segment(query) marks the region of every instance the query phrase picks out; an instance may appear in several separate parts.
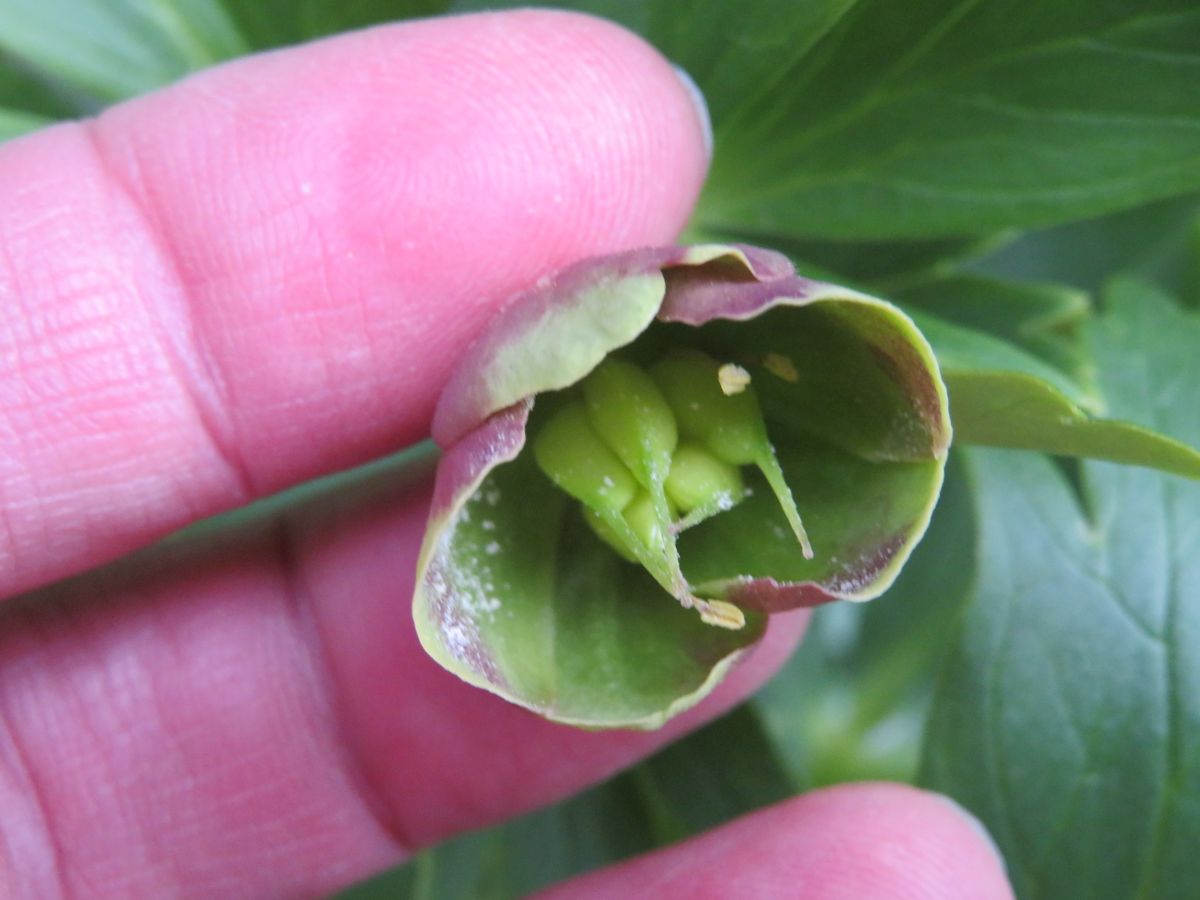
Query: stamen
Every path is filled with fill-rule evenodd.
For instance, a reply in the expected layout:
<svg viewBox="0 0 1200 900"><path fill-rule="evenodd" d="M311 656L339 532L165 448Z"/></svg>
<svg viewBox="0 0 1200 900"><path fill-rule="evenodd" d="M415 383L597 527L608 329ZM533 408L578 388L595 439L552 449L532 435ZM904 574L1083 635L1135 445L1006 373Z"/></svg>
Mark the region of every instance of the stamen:
<svg viewBox="0 0 1200 900"><path fill-rule="evenodd" d="M726 396L730 396L742 393L750 383L751 377L747 370L733 363L726 363L718 368L718 379L721 390Z"/></svg>

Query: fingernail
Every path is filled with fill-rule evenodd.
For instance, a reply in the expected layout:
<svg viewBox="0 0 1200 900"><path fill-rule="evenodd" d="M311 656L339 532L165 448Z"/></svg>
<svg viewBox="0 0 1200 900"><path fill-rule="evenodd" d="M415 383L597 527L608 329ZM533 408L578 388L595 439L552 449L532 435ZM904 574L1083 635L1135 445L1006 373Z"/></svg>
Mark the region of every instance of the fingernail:
<svg viewBox="0 0 1200 900"><path fill-rule="evenodd" d="M1008 869L1001 850L988 830L976 816L952 798L942 794L935 795L948 805L963 819L991 850L1003 871L1008 875Z"/></svg>
<svg viewBox="0 0 1200 900"><path fill-rule="evenodd" d="M675 65L673 67L677 77L688 93L692 101L695 112L701 125L704 142L708 158L711 159L713 150L713 137L711 120L707 104L702 91L688 73L681 66Z"/></svg>

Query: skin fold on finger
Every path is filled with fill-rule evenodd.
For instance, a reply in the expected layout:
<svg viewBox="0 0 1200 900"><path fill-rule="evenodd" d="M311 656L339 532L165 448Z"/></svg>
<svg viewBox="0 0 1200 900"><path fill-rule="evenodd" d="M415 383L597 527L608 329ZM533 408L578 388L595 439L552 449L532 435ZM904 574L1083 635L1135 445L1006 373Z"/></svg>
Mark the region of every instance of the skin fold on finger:
<svg viewBox="0 0 1200 900"><path fill-rule="evenodd" d="M459 681L424 656L413 633L409 603L416 555L428 500L428 471L383 471L321 487L298 507L246 519L224 530L207 524L84 578L67 581L0 609L0 896L175 897L319 896L403 859L407 852L456 832L494 822L579 790L728 708L769 676L796 644L805 616L784 617L714 696L660 732L586 732L554 725Z"/></svg>
<svg viewBox="0 0 1200 900"><path fill-rule="evenodd" d="M976 823L943 798L908 787L891 784L858 784L823 789L753 814L681 844L600 871L538 894L536 900L608 900L619 897L653 897L657 900L726 900L730 898L792 898L810 900L1011 900L1013 894L1000 861Z"/></svg>
<svg viewBox="0 0 1200 900"><path fill-rule="evenodd" d="M690 213L708 161L694 104L666 61L637 37L601 20L567 13L527 11L457 17L379 28L234 62L107 111L96 122L59 126L0 147L0 440L0 596L11 595L103 562L202 517L298 482L394 451L424 437L438 391L462 349L498 306L548 272L579 258L673 239Z"/></svg>

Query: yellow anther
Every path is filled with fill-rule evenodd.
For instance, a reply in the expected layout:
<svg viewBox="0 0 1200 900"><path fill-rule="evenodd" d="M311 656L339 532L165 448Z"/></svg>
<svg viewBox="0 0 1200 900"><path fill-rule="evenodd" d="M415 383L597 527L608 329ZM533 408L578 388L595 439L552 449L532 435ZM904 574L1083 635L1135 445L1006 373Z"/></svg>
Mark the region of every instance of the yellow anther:
<svg viewBox="0 0 1200 900"><path fill-rule="evenodd" d="M751 382L751 376L747 370L733 363L726 363L718 368L718 381L722 392L727 396L742 393Z"/></svg>
<svg viewBox="0 0 1200 900"><path fill-rule="evenodd" d="M777 377L788 383L797 383L799 379L799 374L792 359L779 353L769 352L763 357L763 367Z"/></svg>

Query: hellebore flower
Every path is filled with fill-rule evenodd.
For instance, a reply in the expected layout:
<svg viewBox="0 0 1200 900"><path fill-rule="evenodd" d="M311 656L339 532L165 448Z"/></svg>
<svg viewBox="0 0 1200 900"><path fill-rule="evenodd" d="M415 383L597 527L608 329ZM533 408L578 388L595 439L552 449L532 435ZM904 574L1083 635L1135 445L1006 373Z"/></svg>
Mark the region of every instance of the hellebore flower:
<svg viewBox="0 0 1200 900"><path fill-rule="evenodd" d="M502 311L464 356L440 399L432 433L443 451L416 580L414 615L421 644L440 664L463 679L555 720L591 727L657 727L713 690L737 656L761 637L768 614L840 599L869 600L888 588L927 526L941 486L950 431L945 390L929 346L910 320L892 305L848 289L801 278L779 254L737 244L642 250L581 262L546 280Z"/></svg>

